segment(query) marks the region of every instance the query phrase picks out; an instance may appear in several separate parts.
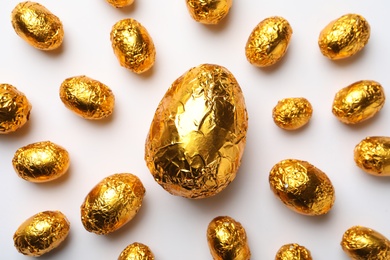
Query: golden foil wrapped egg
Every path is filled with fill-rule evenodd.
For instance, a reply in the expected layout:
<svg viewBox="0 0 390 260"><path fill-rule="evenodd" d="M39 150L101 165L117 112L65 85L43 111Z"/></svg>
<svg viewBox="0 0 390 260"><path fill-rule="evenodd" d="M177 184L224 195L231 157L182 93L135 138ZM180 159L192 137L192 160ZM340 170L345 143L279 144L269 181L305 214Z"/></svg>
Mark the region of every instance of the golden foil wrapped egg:
<svg viewBox="0 0 390 260"><path fill-rule="evenodd" d="M121 173L117 174L114 174L105 178L101 181L89 192L81 206L81 217L82 223L87 231L95 233L100 235L104 235L116 231L130 221L134 217L141 207L143 199L145 193L145 189L142 183L138 177L129 173Z"/></svg>
<svg viewBox="0 0 390 260"><path fill-rule="evenodd" d="M320 33L318 41L319 48L323 55L333 60L343 59L351 56L357 53L364 48L364 47L368 42L370 35L370 27L365 18L357 14L346 14L328 24Z"/></svg>
<svg viewBox="0 0 390 260"><path fill-rule="evenodd" d="M167 91L158 106L151 124L145 147L145 158L147 165L155 180L166 190L172 194L190 198L204 198L212 196L223 190L235 177L241 161L245 145L248 120L245 102L240 86L232 74L223 66L208 64L203 64L189 70L176 80Z"/></svg>
<svg viewBox="0 0 390 260"><path fill-rule="evenodd" d="M207 239L210 251L212 256L214 260L223 260L227 259L232 260L249 260L251 256L250 248L248 244L246 232L243 226L232 218L227 216L220 216L213 219L209 224L207 230Z"/></svg>
<svg viewBox="0 0 390 260"><path fill-rule="evenodd" d="M294 211L304 215L312 215L310 216L326 214L333 206L335 199L335 193L334 188L330 180L325 173L320 170L306 161L291 159L283 160L273 166L270 172L269 179L271 189L274 193L286 206Z"/></svg>
<svg viewBox="0 0 390 260"><path fill-rule="evenodd" d="M141 243L136 242L129 245L123 250L118 258L118 260L153 260L155 259L153 254L149 247Z"/></svg>
<svg viewBox="0 0 390 260"><path fill-rule="evenodd" d="M6 134L14 132L20 128L29 120L30 112L32 107L26 96L22 92L18 91L15 87L9 84L0 84L0 134Z"/></svg>
<svg viewBox="0 0 390 260"><path fill-rule="evenodd" d="M291 27L287 20L282 17L275 16L264 19L256 26L251 33L246 43L245 52L247 59L251 64L260 67L265 67L273 65L283 58L286 52L293 32Z"/></svg>
<svg viewBox="0 0 390 260"><path fill-rule="evenodd" d="M15 153L12 162L14 168L18 176L28 181L38 183L51 181L60 177L65 174L68 169L70 162L69 153L62 147L49 141L44 141L42 142L33 143L18 149Z"/></svg>
<svg viewBox="0 0 390 260"><path fill-rule="evenodd" d="M124 19L117 22L112 28L110 35L113 50L121 66L122 66L138 74L142 73L150 69L154 65L156 53L155 47L152 39L145 27L137 21L133 19Z"/></svg>
<svg viewBox="0 0 390 260"><path fill-rule="evenodd" d="M187 7L189 12L191 16L194 20L203 24L218 24L223 18L227 16L232 5L233 0L186 0Z"/></svg>
<svg viewBox="0 0 390 260"><path fill-rule="evenodd" d="M351 259L358 260L385 260L390 259L390 243L388 239L381 234L376 231L366 227L360 226L353 226L346 231L343 235L341 243L341 246L344 251Z"/></svg>
<svg viewBox="0 0 390 260"><path fill-rule="evenodd" d="M74 76L76 77L71 77L64 80L60 87L60 97L65 106L76 114L84 118L96 120L108 117L113 113L115 102L115 98L113 93L109 87L102 83L86 76Z"/></svg>
<svg viewBox="0 0 390 260"><path fill-rule="evenodd" d="M106 0L108 3L114 7L119 8L131 5L134 1L135 0Z"/></svg>
<svg viewBox="0 0 390 260"><path fill-rule="evenodd" d="M25 255L37 257L42 255L52 250L60 245L67 237L70 229L70 224L65 215L59 211L44 211L33 216L24 221L18 228L14 234L13 238L16 249L21 253Z"/></svg>
<svg viewBox="0 0 390 260"><path fill-rule="evenodd" d="M311 104L307 99L301 97L299 98L287 98L280 100L277 104L273 109L273 119L276 125L281 128L287 130L295 130L302 127L308 123L312 115L313 110Z"/></svg>
<svg viewBox="0 0 390 260"><path fill-rule="evenodd" d="M11 17L13 27L16 33L29 44L34 47L41 50L47 51L56 49L62 45L64 34L63 26L60 19L39 3L28 1L19 3L13 10Z"/></svg>
<svg viewBox="0 0 390 260"><path fill-rule="evenodd" d="M370 80L363 80L354 83L338 91L335 96L332 107L333 114L342 122L348 124L355 124L366 120L376 115L382 108L385 102L385 95L383 87L377 82Z"/></svg>
<svg viewBox="0 0 390 260"><path fill-rule="evenodd" d="M390 176L390 137L378 136L371 136L373 137L368 137L363 140L355 147L354 152L354 159L357 166L366 172L372 175L379 176Z"/></svg>
<svg viewBox="0 0 390 260"><path fill-rule="evenodd" d="M310 251L306 248L305 247L295 243L291 244L287 244L282 246L278 251L275 257L275 260L312 260L312 257Z"/></svg>

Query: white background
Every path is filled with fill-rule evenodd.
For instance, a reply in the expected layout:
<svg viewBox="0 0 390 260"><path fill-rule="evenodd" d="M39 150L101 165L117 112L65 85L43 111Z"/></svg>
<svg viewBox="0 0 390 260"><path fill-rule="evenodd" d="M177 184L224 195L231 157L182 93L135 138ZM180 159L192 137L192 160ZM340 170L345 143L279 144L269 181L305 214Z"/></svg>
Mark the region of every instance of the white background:
<svg viewBox="0 0 390 260"><path fill-rule="evenodd" d="M14 249L12 236L18 227L25 219L43 210L61 210L71 222L71 231L67 240L58 248L39 259L116 259L127 245L136 241L148 244L158 260L188 260L211 259L206 238L206 227L215 216L228 215L241 222L247 232L253 259L273 259L277 251L283 244L295 242L305 246L310 250L314 259L348 259L340 247L341 237L345 230L354 225L365 225L390 238L390 179L370 176L356 166L353 159L353 148L366 136L389 135L390 108L388 103L376 117L360 125L350 126L340 123L331 112L332 99L338 90L358 80L371 79L381 82L390 97L390 68L389 4L386 0L360 1L348 0L308 1L271 1L235 0L226 20L216 26L208 26L197 23L190 16L184 0L138 0L129 8L115 9L103 0L63 1L39 1L61 19L65 30L65 39L61 49L53 52L43 52L33 48L16 35L11 25L10 13L19 1L9 0L0 2L0 82L12 84L27 95L33 107L29 123L15 133L0 136L0 259L28 259ZM155 109L170 84L187 70L202 63L216 63L229 69L237 79L245 95L249 118L246 150L236 179L221 193L211 198L200 200L191 200L170 195L154 181L144 162L144 144ZM118 172L130 172L139 176L147 190L143 205L134 219L121 229L110 235L100 236L87 232L81 224L79 208L88 192L104 177ZM308 161L326 173L332 181L336 191L336 201L332 210L325 216L311 217L300 215L288 209L274 195L269 188L268 174L274 164L289 157ZM71 166L67 175L51 183L37 184L26 182L15 174L11 162L15 151L24 145L47 139L66 148L71 155ZM59 97L59 88L64 78L84 74L108 85L116 95L115 113L109 118L101 121L88 121L74 114L64 106ZM122 18L135 18L147 28L156 46L156 62L152 70L141 75L137 75L121 67L113 53L109 36L112 25ZM320 53L317 43L319 33L328 23L346 13L359 13L367 19L371 26L371 37L364 51L351 58L337 62L328 60ZM247 39L252 30L261 20L274 15L284 16L290 23L294 32L286 55L280 63L268 69L256 68L247 62L244 50ZM312 104L314 111L309 125L299 131L289 132L279 129L272 121L272 109L281 97L306 97Z"/></svg>

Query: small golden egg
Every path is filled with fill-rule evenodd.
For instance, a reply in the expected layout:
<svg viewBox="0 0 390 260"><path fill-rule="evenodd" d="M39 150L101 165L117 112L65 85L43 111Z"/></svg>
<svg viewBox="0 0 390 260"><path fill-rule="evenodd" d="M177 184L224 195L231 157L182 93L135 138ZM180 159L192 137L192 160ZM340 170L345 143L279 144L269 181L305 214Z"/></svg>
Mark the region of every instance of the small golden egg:
<svg viewBox="0 0 390 260"><path fill-rule="evenodd" d="M123 250L118 258L118 260L153 260L155 259L153 254L149 247L141 243L136 242L129 245Z"/></svg>
<svg viewBox="0 0 390 260"><path fill-rule="evenodd" d="M121 66L122 66L138 74L142 73L150 69L154 65L156 53L155 47L152 39L145 27L137 21L133 19L124 19L117 22L112 28L110 35L113 50Z"/></svg>
<svg viewBox="0 0 390 260"><path fill-rule="evenodd" d="M325 173L320 170L309 163L305 161L293 159L286 159L288 160L283 160L273 166L270 172L269 179L271 189L274 193L286 206L294 211L304 215L319 215L326 214L333 206L335 199L335 193L334 188L330 180Z"/></svg>
<svg viewBox="0 0 390 260"><path fill-rule="evenodd" d="M357 14L346 14L328 24L321 32L318 40L319 48L323 55L333 60L343 59L354 55L363 49L368 42L370 35L370 27L365 18Z"/></svg>
<svg viewBox="0 0 390 260"><path fill-rule="evenodd" d="M207 230L207 239L210 251L212 256L214 260L223 260L227 259L232 260L249 260L251 256L250 248L248 244L246 232L243 226L232 218L227 216L220 216L213 219L209 224Z"/></svg>
<svg viewBox="0 0 390 260"><path fill-rule="evenodd" d="M18 149L15 153L12 162L14 168L19 177L23 178L25 180L38 183L51 181L60 177L65 174L69 167L70 161L68 152L62 147L49 141L45 141L41 142L33 143Z"/></svg>
<svg viewBox="0 0 390 260"><path fill-rule="evenodd" d="M281 128L287 130L294 130L298 129L302 127L308 123L312 115L313 110L311 104L307 99L303 98L286 98L279 101L273 110L273 119L276 125Z"/></svg>
<svg viewBox="0 0 390 260"><path fill-rule="evenodd" d="M383 87L377 82L370 80L363 80L351 84L337 92L334 99L332 109L333 114L342 122L348 124L355 124L366 120L376 115L382 108L385 102L385 95Z"/></svg>
<svg viewBox="0 0 390 260"><path fill-rule="evenodd" d="M130 5L135 1L133 0L106 0L108 3L114 7L118 8L125 7Z"/></svg>
<svg viewBox="0 0 390 260"><path fill-rule="evenodd" d="M312 260L312 257L310 251L306 248L305 247L295 243L291 244L287 244L282 246L278 251L275 257L275 260Z"/></svg>
<svg viewBox="0 0 390 260"><path fill-rule="evenodd" d="M227 16L232 5L233 0L186 0L187 7L189 11L191 16L194 20L203 24L218 24L223 18Z"/></svg>
<svg viewBox="0 0 390 260"><path fill-rule="evenodd" d="M22 254L35 257L40 256L52 250L60 245L67 237L70 229L70 224L65 215L59 211L43 211L29 218L19 226L13 237L15 247Z"/></svg>
<svg viewBox="0 0 390 260"><path fill-rule="evenodd" d="M116 231L130 221L134 217L141 207L143 199L145 193L145 189L142 183L138 177L129 173L121 173L117 174L114 174L105 178L96 185L87 195L81 207L81 217L82 223L87 231L95 233L100 235L104 235Z"/></svg>
<svg viewBox="0 0 390 260"><path fill-rule="evenodd" d="M14 86L7 84L0 84L0 134L6 134L14 132L20 128L29 120L30 112L32 107L30 103L24 94L16 89Z"/></svg>
<svg viewBox="0 0 390 260"><path fill-rule="evenodd" d="M282 17L275 16L264 19L256 26L251 33L246 43L245 52L247 59L251 64L260 67L265 67L273 65L283 58L286 52L293 32L291 27L287 20Z"/></svg>
<svg viewBox="0 0 390 260"><path fill-rule="evenodd" d="M50 11L40 4L33 2L27 1L19 3L13 10L11 17L13 27L16 33L29 44L34 47L41 50L47 51L56 49L62 45L64 34L63 26L59 18L50 12Z"/></svg>

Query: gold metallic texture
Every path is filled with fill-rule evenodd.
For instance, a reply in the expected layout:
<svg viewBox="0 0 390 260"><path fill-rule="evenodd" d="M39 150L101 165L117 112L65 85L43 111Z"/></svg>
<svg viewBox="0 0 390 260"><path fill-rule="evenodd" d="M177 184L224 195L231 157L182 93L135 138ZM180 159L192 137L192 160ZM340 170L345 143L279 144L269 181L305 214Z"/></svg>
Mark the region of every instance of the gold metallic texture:
<svg viewBox="0 0 390 260"><path fill-rule="evenodd" d="M21 253L25 255L37 257L42 255L52 250L60 245L67 237L70 229L70 224L65 215L59 211L43 211L29 218L20 225L14 234L13 238L16 249Z"/></svg>
<svg viewBox="0 0 390 260"><path fill-rule="evenodd" d="M341 243L341 246L344 251L351 259L358 260L386 260L390 259L390 243L388 239L381 234L376 231L366 227L360 226L353 226L346 231L343 235Z"/></svg>
<svg viewBox="0 0 390 260"><path fill-rule="evenodd" d="M117 8L125 7L130 5L135 1L133 0L106 0L109 4L116 8Z"/></svg>
<svg viewBox="0 0 390 260"><path fill-rule="evenodd" d="M346 14L328 24L321 32L319 36L318 43L321 52L325 56L332 60L343 59L354 55L363 49L366 44L367 44L370 37L370 26L363 16L356 14Z"/></svg>
<svg viewBox="0 0 390 260"><path fill-rule="evenodd" d="M62 147L49 141L44 141L42 142L36 142L20 148L15 153L12 162L14 168L18 176L28 181L38 183L51 181L60 177L65 174L69 167L70 162L69 153Z"/></svg>
<svg viewBox="0 0 390 260"><path fill-rule="evenodd" d="M110 88L104 84L98 81L85 76L75 76L64 80L60 87L60 97L65 106L76 114L86 119L98 120L110 116L113 112L115 101L114 95Z"/></svg>
<svg viewBox="0 0 390 260"><path fill-rule="evenodd" d="M129 245L123 250L118 258L118 260L153 260L155 259L153 254L149 247L141 243L136 242Z"/></svg>
<svg viewBox="0 0 390 260"><path fill-rule="evenodd" d="M233 0L186 0L187 8L191 16L194 20L203 24L218 24L223 18L227 16L232 5Z"/></svg>
<svg viewBox="0 0 390 260"><path fill-rule="evenodd" d="M156 53L155 47L152 39L145 27L137 21L133 19L124 19L117 22L112 28L110 35L113 50L121 66L122 66L138 74L142 73L150 69L154 65Z"/></svg>
<svg viewBox="0 0 390 260"><path fill-rule="evenodd" d="M41 50L47 51L56 49L62 45L64 34L63 26L59 18L53 14L41 4L29 1L19 3L13 10L11 17L13 27L16 33L29 44L34 47Z"/></svg>
<svg viewBox="0 0 390 260"><path fill-rule="evenodd" d="M119 173L106 177L101 181L89 192L81 206L81 217L82 223L87 231L102 235L114 232L126 224L134 217L141 207L143 199L145 193L145 189L140 179L135 175L128 173Z"/></svg>
<svg viewBox="0 0 390 260"><path fill-rule="evenodd" d="M332 107L333 114L342 122L348 124L355 124L366 120L376 115L382 108L385 102L385 95L383 87L377 82L370 80L363 80L354 83L338 91L335 96Z"/></svg>
<svg viewBox="0 0 390 260"><path fill-rule="evenodd" d="M312 257L310 251L306 248L305 247L295 243L291 243L293 244L287 244L282 246L278 251L275 257L275 260L312 260Z"/></svg>
<svg viewBox="0 0 390 260"><path fill-rule="evenodd" d="M251 64L260 67L265 67L273 65L283 58L286 52L293 32L291 27L287 20L282 17L275 16L264 19L256 26L251 33L246 43L245 52L247 59Z"/></svg>
<svg viewBox="0 0 390 260"><path fill-rule="evenodd" d="M300 214L313 216L326 214L333 206L335 199L335 193L334 188L330 180L326 174L306 161L291 159L283 160L273 166L270 172L269 179L271 189L278 198L290 209Z"/></svg>
<svg viewBox="0 0 390 260"><path fill-rule="evenodd" d="M244 151L248 121L246 107L241 88L231 72L222 66L209 64L203 64L189 70L176 80L167 91L158 106L151 124L145 147L145 158L147 165L155 180L166 190L172 194L189 198L204 198L212 196L223 190L235 178Z"/></svg>
<svg viewBox="0 0 390 260"><path fill-rule="evenodd" d="M308 123L312 115L313 110L311 104L307 99L301 97L299 98L287 98L280 100L274 108L272 113L273 119L276 125L281 128L287 130L295 130L300 128Z"/></svg>
<svg viewBox="0 0 390 260"><path fill-rule="evenodd" d="M30 112L32 107L30 103L24 94L16 89L15 87L9 84L0 84L0 134L6 134L14 132L20 128L29 120Z"/></svg>

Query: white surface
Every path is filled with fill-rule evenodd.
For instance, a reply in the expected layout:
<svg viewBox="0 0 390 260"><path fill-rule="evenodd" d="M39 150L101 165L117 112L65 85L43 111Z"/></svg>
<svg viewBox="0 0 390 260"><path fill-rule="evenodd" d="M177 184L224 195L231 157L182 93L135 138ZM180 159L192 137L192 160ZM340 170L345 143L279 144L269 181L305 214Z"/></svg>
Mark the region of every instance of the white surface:
<svg viewBox="0 0 390 260"><path fill-rule="evenodd" d="M158 260L185 260L211 259L205 235L208 223L218 215L230 215L246 228L253 259L273 259L280 246L287 243L296 242L307 247L312 253L314 259L347 259L339 244L344 231L354 225L369 226L390 238L389 218L390 179L372 177L360 170L353 161L353 148L361 139L371 135L389 135L389 104L373 119L360 125L348 126L341 123L330 113L334 94L341 88L361 79L371 79L381 82L390 97L390 68L389 2L384 0L362 1L345 0L311 1L265 1L243 0L235 1L227 18L219 26L207 26L197 23L190 17L184 1L136 0L133 6L122 10L113 8L103 0L63 1L39 1L60 18L64 24L65 38L62 51L44 52L34 49L17 36L11 25L10 13L18 1L10 0L0 2L0 82L12 84L26 94L33 106L30 122L14 134L0 135L0 259L27 259L13 247L13 233L25 219L43 210L61 210L71 222L71 232L65 243L40 259L115 259L128 244L137 241L149 245ZM202 200L190 200L170 195L154 181L144 162L144 142L156 107L171 83L190 68L203 63L215 63L227 67L239 81L245 96L249 117L247 145L238 175L231 185L217 196ZM119 231L106 236L100 236L87 232L81 224L79 208L88 192L104 177L119 172L130 172L139 176L147 190L143 205L137 216ZM336 202L330 213L320 217L306 217L287 209L270 190L268 180L269 171L275 163L288 158L307 160L325 172L333 182L336 192ZM66 148L71 156L71 167L67 175L53 183L39 184L29 183L16 176L11 161L14 153L19 147L42 140L50 140ZM59 87L64 78L84 74L110 86L116 97L116 107L112 117L102 121L87 121L68 111L59 99ZM142 75L136 75L120 66L112 51L109 35L112 25L119 20L128 17L135 18L147 28L155 43L157 54L154 69ZM318 33L332 20L350 12L362 14L371 24L371 38L363 52L347 60L333 62L322 56L317 45ZM270 69L259 69L246 62L244 47L250 32L262 19L275 15L283 16L289 21L294 31L288 51L282 62ZM312 103L314 110L313 117L308 126L299 131L287 132L277 128L272 119L272 109L282 97L304 96Z"/></svg>

